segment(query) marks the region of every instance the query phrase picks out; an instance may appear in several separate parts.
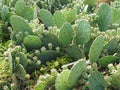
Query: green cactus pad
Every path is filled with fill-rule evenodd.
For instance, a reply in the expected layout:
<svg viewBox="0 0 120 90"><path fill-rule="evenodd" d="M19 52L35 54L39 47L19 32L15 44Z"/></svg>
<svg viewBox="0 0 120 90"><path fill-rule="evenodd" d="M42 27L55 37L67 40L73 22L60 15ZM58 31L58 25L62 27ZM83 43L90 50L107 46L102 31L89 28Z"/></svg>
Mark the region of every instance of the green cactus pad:
<svg viewBox="0 0 120 90"><path fill-rule="evenodd" d="M17 55L15 56L20 58L20 64L24 66L25 67L26 67L28 63L27 58L27 56L22 52L18 52L15 54Z"/></svg>
<svg viewBox="0 0 120 90"><path fill-rule="evenodd" d="M2 8L1 15L2 20L6 21L8 19L8 15L9 11L8 7L5 6Z"/></svg>
<svg viewBox="0 0 120 90"><path fill-rule="evenodd" d="M119 19L120 15L120 11L116 8L111 8L112 10L112 23L119 23L120 21L120 17Z"/></svg>
<svg viewBox="0 0 120 90"><path fill-rule="evenodd" d="M77 86L79 79L80 78L82 73L85 71L87 66L86 65L86 61L83 59L81 59L77 61L73 66L69 75L68 82L69 87L73 87Z"/></svg>
<svg viewBox="0 0 120 90"><path fill-rule="evenodd" d="M71 25L72 24L66 23L61 27L59 36L60 42L64 45L68 45L72 43L73 35L73 29Z"/></svg>
<svg viewBox="0 0 120 90"><path fill-rule="evenodd" d="M23 43L25 46L27 50L31 50L40 48L42 43L40 38L37 36L31 35L29 35L25 37L23 41Z"/></svg>
<svg viewBox="0 0 120 90"><path fill-rule="evenodd" d="M26 72L24 68L21 64L18 64L15 69L15 73L16 75L19 79L24 80L26 77Z"/></svg>
<svg viewBox="0 0 120 90"><path fill-rule="evenodd" d="M71 90L68 86L68 79L70 71L71 70L64 70L59 74L61 75L58 75L55 82L55 86L56 90Z"/></svg>
<svg viewBox="0 0 120 90"><path fill-rule="evenodd" d="M41 9L39 12L40 18L44 24L48 27L50 26L54 26L54 22L52 14L47 10L45 9Z"/></svg>
<svg viewBox="0 0 120 90"><path fill-rule="evenodd" d="M34 13L33 9L29 6L25 5L25 2L23 1L17 1L15 5L15 9L17 14L18 15L28 20L28 21L33 20L34 14Z"/></svg>
<svg viewBox="0 0 120 90"><path fill-rule="evenodd" d="M55 24L59 29L66 21L66 18L65 17L60 11L56 11L54 14L53 18L54 16L54 20Z"/></svg>
<svg viewBox="0 0 120 90"><path fill-rule="evenodd" d="M47 82L45 81L40 81L39 84L36 85L34 90L44 90L47 84Z"/></svg>
<svg viewBox="0 0 120 90"><path fill-rule="evenodd" d="M118 63L119 62L119 58L115 56L110 55L106 55L108 56L105 56L101 58L100 57L99 64L103 67L107 67L108 64L113 63Z"/></svg>
<svg viewBox="0 0 120 90"><path fill-rule="evenodd" d="M90 76L88 80L90 84L89 85L89 89L92 90L105 90L105 81L103 76L100 72L96 71L94 72L90 75Z"/></svg>
<svg viewBox="0 0 120 90"><path fill-rule="evenodd" d="M61 56L60 53L57 52L52 50L53 51L46 51L39 54L38 57L40 60L42 64L43 62L43 64L47 62L48 61L52 60L56 60L56 57Z"/></svg>
<svg viewBox="0 0 120 90"><path fill-rule="evenodd" d="M97 37L93 42L90 48L89 55L88 54L91 64L96 62L98 60L104 45L104 36L101 35Z"/></svg>
<svg viewBox="0 0 120 90"><path fill-rule="evenodd" d="M74 39L76 44L79 45L79 44L83 44L87 43L90 39L90 27L89 23L85 20L81 20L78 24L77 28L76 29L76 35Z"/></svg>
<svg viewBox="0 0 120 90"><path fill-rule="evenodd" d="M13 15L12 17L11 15L10 22L15 33L16 32L23 32L21 33L28 32L29 34L33 34L33 33L28 23L27 24L27 20L26 22L25 19L19 16L15 15Z"/></svg>
<svg viewBox="0 0 120 90"><path fill-rule="evenodd" d="M48 46L49 43L51 43L53 47L54 50L56 47L62 47L62 45L59 40L58 37L54 36L56 35L50 34L42 34L43 38L41 39L42 41L42 46L47 47L45 48L49 49Z"/></svg>
<svg viewBox="0 0 120 90"><path fill-rule="evenodd" d="M101 5L97 12L98 16L99 16L97 20L98 25L101 31L106 31L111 23L112 23L112 11L109 5L104 3L104 4Z"/></svg>
<svg viewBox="0 0 120 90"><path fill-rule="evenodd" d="M67 54L72 58L76 60L77 60L83 57L83 53L81 49L80 50L79 46L71 45L73 46L68 46L65 51L66 51Z"/></svg>
<svg viewBox="0 0 120 90"><path fill-rule="evenodd" d="M65 16L67 21L70 23L74 22L75 18L76 20L77 10L75 9L69 9L67 10L67 9L62 12L64 16Z"/></svg>
<svg viewBox="0 0 120 90"><path fill-rule="evenodd" d="M111 83L114 88L115 88L117 89L115 90L120 89L120 73L118 72L114 73L111 77L112 78Z"/></svg>

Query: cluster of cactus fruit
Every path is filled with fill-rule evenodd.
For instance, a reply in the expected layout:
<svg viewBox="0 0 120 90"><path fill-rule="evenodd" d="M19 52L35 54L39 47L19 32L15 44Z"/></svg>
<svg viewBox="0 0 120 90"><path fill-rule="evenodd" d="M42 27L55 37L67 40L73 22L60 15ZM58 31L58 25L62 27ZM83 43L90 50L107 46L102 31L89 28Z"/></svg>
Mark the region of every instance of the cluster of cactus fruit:
<svg viewBox="0 0 120 90"><path fill-rule="evenodd" d="M120 82L119 78L120 74L120 66L119 62L120 58L120 24L119 26L120 19L118 19L120 15L119 7L117 7L113 4L117 3L113 1L111 6L104 3L97 7L97 0L84 0L80 2L79 0L36 0L35 3L30 0L11 0L8 2L9 0L1 1L0 2L0 62L0 90L24 90L28 89L41 90L102 90L109 89L111 90L120 88ZM103 69L105 69L108 74L102 75L104 74ZM10 39L10 40L6 42L4 41Z"/></svg>

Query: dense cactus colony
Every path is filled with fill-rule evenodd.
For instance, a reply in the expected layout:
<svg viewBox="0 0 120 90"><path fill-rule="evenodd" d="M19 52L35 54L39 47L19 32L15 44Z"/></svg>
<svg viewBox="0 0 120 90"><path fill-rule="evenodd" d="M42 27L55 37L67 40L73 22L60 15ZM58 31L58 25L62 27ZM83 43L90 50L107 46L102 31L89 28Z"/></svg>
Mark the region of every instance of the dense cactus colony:
<svg viewBox="0 0 120 90"><path fill-rule="evenodd" d="M96 3L101 1L93 0L32 0L2 0L0 3L0 90L53 90L112 90L116 90L120 89L120 66L119 62L120 58L120 24L119 26L120 19L120 15L119 6L115 3L120 3L119 0L114 1L110 4L104 3L99 5Z"/></svg>

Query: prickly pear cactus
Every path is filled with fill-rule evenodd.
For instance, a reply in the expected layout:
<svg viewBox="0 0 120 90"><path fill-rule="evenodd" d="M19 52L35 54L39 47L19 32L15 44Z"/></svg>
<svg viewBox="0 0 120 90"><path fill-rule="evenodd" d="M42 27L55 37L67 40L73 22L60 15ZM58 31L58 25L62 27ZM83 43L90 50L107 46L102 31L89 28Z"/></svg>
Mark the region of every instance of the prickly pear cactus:
<svg viewBox="0 0 120 90"><path fill-rule="evenodd" d="M88 80L89 82L89 89L92 90L105 90L105 81L103 76L100 72L96 71L94 72L90 75L90 76Z"/></svg>
<svg viewBox="0 0 120 90"><path fill-rule="evenodd" d="M52 60L56 60L56 56L57 57L62 55L58 52L53 50L49 51L41 52L42 53L38 54L38 58L40 59L41 63L43 63L43 64L47 62L48 61Z"/></svg>
<svg viewBox="0 0 120 90"><path fill-rule="evenodd" d="M73 29L71 25L72 24L66 23L61 27L59 36L60 42L64 45L68 45L72 43L73 35Z"/></svg>
<svg viewBox="0 0 120 90"><path fill-rule="evenodd" d="M14 37L15 37L18 38L17 41L14 42L17 42L17 44L21 44L23 41L23 40L26 36L25 32L26 33L27 33L31 35L33 34L33 33L29 25L26 21L24 21L26 20L21 17L16 15L12 15L14 16L11 16L10 21L11 24L13 29L12 33L13 33L11 37L12 37L14 38L10 38L14 40L15 40ZM19 41L19 39L20 39L20 40Z"/></svg>
<svg viewBox="0 0 120 90"><path fill-rule="evenodd" d="M74 39L76 44L79 45L80 44L84 44L88 42L90 38L90 27L89 23L85 20L81 20L78 24L78 26L76 28L76 35Z"/></svg>
<svg viewBox="0 0 120 90"><path fill-rule="evenodd" d="M58 75L55 82L55 86L56 90L71 90L68 86L68 79L70 72L70 70L64 70L59 74L61 75Z"/></svg>
<svg viewBox="0 0 120 90"><path fill-rule="evenodd" d="M17 3L16 1L15 8L17 15L18 15L28 20L28 21L32 20L34 16L34 12L32 8L29 6L25 5L25 2L23 1L18 1Z"/></svg>
<svg viewBox="0 0 120 90"><path fill-rule="evenodd" d="M55 49L57 47L62 47L62 43L61 45L60 41L57 36L56 36L52 34L42 34L43 38L41 39L42 41L42 46L43 46L48 49L48 44L51 43L53 47L51 48Z"/></svg>
<svg viewBox="0 0 120 90"><path fill-rule="evenodd" d="M31 50L36 49L41 47L41 43L42 43L40 38L37 36L31 35L29 35L25 37L23 41L23 43L25 46L27 50Z"/></svg>
<svg viewBox="0 0 120 90"><path fill-rule="evenodd" d="M44 24L48 27L50 26L54 26L54 20L52 15L49 11L45 9L41 9L39 12L40 18Z"/></svg>
<svg viewBox="0 0 120 90"><path fill-rule="evenodd" d="M80 48L80 47L73 45L68 47L67 46L66 50L65 50L68 55L72 58L76 60L81 59L83 57L83 53L81 49Z"/></svg>
<svg viewBox="0 0 120 90"><path fill-rule="evenodd" d="M66 18L67 22L71 23L74 22L75 18L76 20L77 10L75 9L66 9L62 11L63 14Z"/></svg>
<svg viewBox="0 0 120 90"><path fill-rule="evenodd" d="M26 67L28 63L27 56L22 52L17 52L15 57L18 57L20 60L20 64L24 66L25 67Z"/></svg>
<svg viewBox="0 0 120 90"><path fill-rule="evenodd" d="M119 58L116 56L109 55L105 56L101 58L100 57L99 64L103 67L107 67L109 65L107 64L114 63L118 63L119 62Z"/></svg>
<svg viewBox="0 0 120 90"><path fill-rule="evenodd" d="M66 18L65 17L60 11L56 11L54 14L53 18L54 16L54 20L55 24L59 29L66 21Z"/></svg>
<svg viewBox="0 0 120 90"><path fill-rule="evenodd" d="M9 11L8 7L4 6L1 11L1 14L2 20L6 21L8 19L8 15Z"/></svg>
<svg viewBox="0 0 120 90"><path fill-rule="evenodd" d="M119 44L119 40L117 38L113 38L105 45L105 49L107 49L109 55L110 54L111 55L117 52Z"/></svg>
<svg viewBox="0 0 120 90"><path fill-rule="evenodd" d="M111 8L112 10L112 23L119 23L120 21L119 16L120 18L120 11L119 10L115 8Z"/></svg>
<svg viewBox="0 0 120 90"><path fill-rule="evenodd" d="M15 69L15 71L14 71L16 75L19 79L24 80L26 77L26 72L24 68L21 64L18 64Z"/></svg>
<svg viewBox="0 0 120 90"><path fill-rule="evenodd" d="M112 65L114 64L109 64L108 67L110 71L111 76L109 77L111 78L110 82L113 88L117 90L120 89L120 64L118 64L115 66Z"/></svg>
<svg viewBox="0 0 120 90"><path fill-rule="evenodd" d="M89 57L91 64L94 63L98 60L104 45L104 36L101 35L97 37L93 42L90 48L89 55Z"/></svg>
<svg viewBox="0 0 120 90"><path fill-rule="evenodd" d="M79 78L80 78L82 73L86 70L86 61L83 59L81 59L77 61L73 66L69 74L68 81L69 88L70 86L71 88L76 86L78 84Z"/></svg>
<svg viewBox="0 0 120 90"><path fill-rule="evenodd" d="M47 85L47 82L45 81L40 81L38 85L35 86L35 90L44 90Z"/></svg>
<svg viewBox="0 0 120 90"><path fill-rule="evenodd" d="M112 21L112 11L109 5L104 3L104 4L101 5L97 12L98 16L97 22L99 27L100 31L106 31L111 23Z"/></svg>

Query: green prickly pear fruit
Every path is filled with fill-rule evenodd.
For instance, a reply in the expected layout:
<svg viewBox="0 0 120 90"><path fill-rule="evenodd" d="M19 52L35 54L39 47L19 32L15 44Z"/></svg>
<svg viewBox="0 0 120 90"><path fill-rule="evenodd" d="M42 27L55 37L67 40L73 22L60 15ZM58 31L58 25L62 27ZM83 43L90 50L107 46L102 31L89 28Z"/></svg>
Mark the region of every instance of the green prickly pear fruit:
<svg viewBox="0 0 120 90"><path fill-rule="evenodd" d="M68 79L70 71L71 70L63 70L57 77L55 82L55 86L56 90L71 90L68 86Z"/></svg>
<svg viewBox="0 0 120 90"><path fill-rule="evenodd" d="M104 45L104 36L101 35L97 37L93 42L90 48L89 55L88 54L91 64L96 62L98 60Z"/></svg>
<svg viewBox="0 0 120 90"><path fill-rule="evenodd" d="M59 11L55 11L54 16L53 15L55 24L59 29L66 21L66 19L64 15Z"/></svg>
<svg viewBox="0 0 120 90"><path fill-rule="evenodd" d="M96 71L94 72L90 75L90 76L88 80L89 82L89 89L92 90L105 90L105 81L103 76L100 72ZM97 83L96 84L96 82L97 82Z"/></svg>
<svg viewBox="0 0 120 90"><path fill-rule="evenodd" d="M109 5L104 3L104 4L101 5L97 12L98 16L99 16L97 20L97 21L100 31L106 31L111 23L112 21L112 11Z"/></svg>
<svg viewBox="0 0 120 90"><path fill-rule="evenodd" d="M39 12L40 18L44 24L48 27L50 26L54 26L54 22L52 14L47 10L45 9L41 9Z"/></svg>
<svg viewBox="0 0 120 90"><path fill-rule="evenodd" d="M60 42L64 45L68 45L72 43L73 35L73 29L71 25L72 24L66 23L65 23L60 30L59 38Z"/></svg>
<svg viewBox="0 0 120 90"><path fill-rule="evenodd" d="M37 36L31 35L29 35L25 37L23 41L23 43L25 46L27 50L31 50L35 49L40 48L42 43L40 38Z"/></svg>
<svg viewBox="0 0 120 90"><path fill-rule="evenodd" d="M69 74L68 81L69 88L70 86L71 88L76 86L78 84L79 78L80 78L82 73L85 71L87 66L86 65L86 61L83 59L81 59L77 61L73 66Z"/></svg>
<svg viewBox="0 0 120 90"><path fill-rule="evenodd" d="M79 44L83 44L87 43L90 39L90 27L89 23L85 20L81 20L78 24L78 26L76 28L76 35L74 39L76 44L79 45Z"/></svg>

